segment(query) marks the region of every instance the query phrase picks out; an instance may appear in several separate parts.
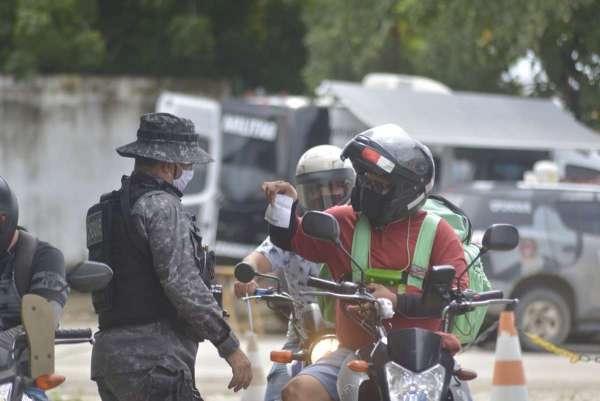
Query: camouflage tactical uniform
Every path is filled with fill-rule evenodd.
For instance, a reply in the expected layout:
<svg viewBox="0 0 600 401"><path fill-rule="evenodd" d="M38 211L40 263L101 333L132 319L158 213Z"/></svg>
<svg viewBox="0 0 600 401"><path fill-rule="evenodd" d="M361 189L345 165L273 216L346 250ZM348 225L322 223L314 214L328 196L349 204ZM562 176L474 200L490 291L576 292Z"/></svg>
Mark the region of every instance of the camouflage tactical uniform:
<svg viewBox="0 0 600 401"><path fill-rule="evenodd" d="M174 193L163 191L151 191L143 195L132 205L131 215L137 230L148 244L151 251L154 269L166 296L177 312L177 319L161 320L146 324L119 326L97 332L92 357L92 379L97 382L100 395L103 401L128 400L201 400L200 395L194 386L194 365L198 342L208 338L217 347L221 356L226 357L239 347L238 341L223 318L221 310L200 275L196 262L196 247L190 234L192 222L184 210L179 199ZM177 148L169 147L169 143L156 142L157 147L134 143L118 149L120 154L128 153L170 162L185 163L200 160L204 162L210 159L204 152L184 147ZM174 116L167 115L165 123L161 118L164 114L152 114L142 117L142 123L150 121L159 139L161 124L171 123ZM188 120L178 119L186 124L192 124ZM172 134L169 139L178 140Z"/></svg>

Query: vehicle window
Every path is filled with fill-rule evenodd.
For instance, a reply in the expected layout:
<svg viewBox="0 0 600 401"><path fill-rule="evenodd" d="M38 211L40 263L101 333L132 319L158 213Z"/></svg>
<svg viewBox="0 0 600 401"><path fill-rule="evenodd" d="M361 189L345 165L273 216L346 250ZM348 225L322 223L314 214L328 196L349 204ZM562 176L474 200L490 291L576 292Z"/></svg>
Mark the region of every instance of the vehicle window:
<svg viewBox="0 0 600 401"><path fill-rule="evenodd" d="M187 194L196 194L201 192L205 189L207 173L207 165L195 165L194 168L194 174L193 178L190 182L183 193ZM200 137L200 142L201 146L205 151L209 152L208 139L204 137Z"/></svg>
<svg viewBox="0 0 600 401"><path fill-rule="evenodd" d="M237 202L245 202L265 198L260 189L262 182L275 179L277 162L276 141L272 141L224 133L223 138L223 163L221 175L221 189L226 199Z"/></svg>
<svg viewBox="0 0 600 401"><path fill-rule="evenodd" d="M573 230L595 235L600 235L600 202L594 202L588 201L584 202L580 201L558 201L556 205L557 210L564 225Z"/></svg>
<svg viewBox="0 0 600 401"><path fill-rule="evenodd" d="M529 169L531 163L527 162L503 161L499 161L491 166L491 175L492 179L500 181L518 181L522 179L524 175L525 171Z"/></svg>

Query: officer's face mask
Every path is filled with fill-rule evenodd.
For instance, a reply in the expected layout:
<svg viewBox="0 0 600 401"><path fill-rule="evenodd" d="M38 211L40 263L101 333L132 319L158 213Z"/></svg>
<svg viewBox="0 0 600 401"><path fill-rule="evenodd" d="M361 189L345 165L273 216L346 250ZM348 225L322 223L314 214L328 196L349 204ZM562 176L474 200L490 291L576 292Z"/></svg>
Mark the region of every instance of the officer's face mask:
<svg viewBox="0 0 600 401"><path fill-rule="evenodd" d="M185 189L189 183L193 178L194 172L193 167L194 166L190 165L185 167L182 167L182 171L181 176L173 180L173 186L175 186L179 191L184 192Z"/></svg>

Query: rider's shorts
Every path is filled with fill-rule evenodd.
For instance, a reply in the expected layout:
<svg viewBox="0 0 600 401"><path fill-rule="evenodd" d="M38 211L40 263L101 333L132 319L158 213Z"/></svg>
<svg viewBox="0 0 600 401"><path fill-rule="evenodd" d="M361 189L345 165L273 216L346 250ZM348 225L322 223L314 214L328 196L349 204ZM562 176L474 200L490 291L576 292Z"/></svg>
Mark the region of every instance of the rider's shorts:
<svg viewBox="0 0 600 401"><path fill-rule="evenodd" d="M324 387L334 401L339 401L339 396L337 390L337 379L342 364L345 358L354 351L346 348L339 347L337 350L325 356L313 364L302 370L298 375L309 375L317 379Z"/></svg>

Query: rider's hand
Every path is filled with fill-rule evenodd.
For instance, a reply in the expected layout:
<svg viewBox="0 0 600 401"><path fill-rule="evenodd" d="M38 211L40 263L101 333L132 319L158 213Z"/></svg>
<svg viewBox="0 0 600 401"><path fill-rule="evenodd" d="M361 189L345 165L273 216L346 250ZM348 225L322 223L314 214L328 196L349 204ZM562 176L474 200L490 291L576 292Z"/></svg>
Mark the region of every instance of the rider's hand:
<svg viewBox="0 0 600 401"><path fill-rule="evenodd" d="M296 190L289 182L283 181L271 181L269 182L264 182L261 187L261 188L265 193L268 202L273 203L276 195L279 194L286 195L290 197L295 201L298 197Z"/></svg>
<svg viewBox="0 0 600 401"><path fill-rule="evenodd" d="M242 350L239 348L228 356L226 360L232 368L232 378L228 386L228 389L232 389L236 392L242 389L246 389L250 385L252 378L252 367L250 362Z"/></svg>
<svg viewBox="0 0 600 401"><path fill-rule="evenodd" d="M397 294L385 286L380 284L375 283L371 283L367 285L367 289L375 299L385 298L391 301L394 309L396 308L397 302ZM364 318L373 311L373 305L370 303L363 303L359 305L349 305L345 308L349 311L356 314L362 318Z"/></svg>
<svg viewBox="0 0 600 401"><path fill-rule="evenodd" d="M234 284L234 292L236 297L239 298L245 297L245 296L254 294L258 286L255 280L253 280L247 283L244 283L237 281Z"/></svg>
<svg viewBox="0 0 600 401"><path fill-rule="evenodd" d="M391 301L394 308L396 308L397 304L397 294L385 286L380 284L375 283L371 283L366 286L373 297L377 299L381 298L385 298Z"/></svg>

